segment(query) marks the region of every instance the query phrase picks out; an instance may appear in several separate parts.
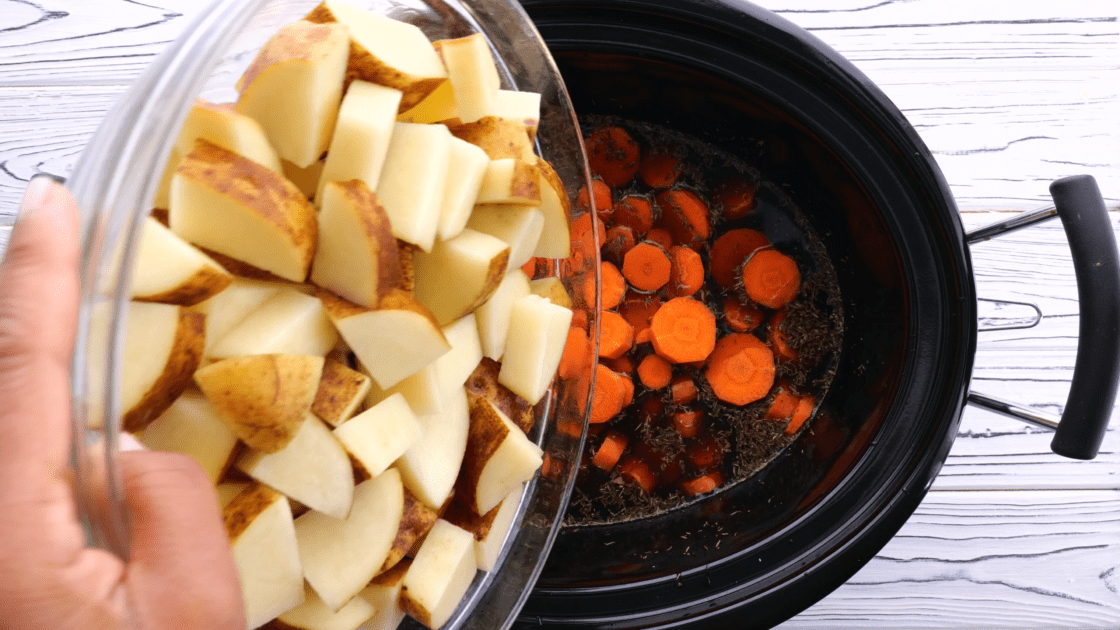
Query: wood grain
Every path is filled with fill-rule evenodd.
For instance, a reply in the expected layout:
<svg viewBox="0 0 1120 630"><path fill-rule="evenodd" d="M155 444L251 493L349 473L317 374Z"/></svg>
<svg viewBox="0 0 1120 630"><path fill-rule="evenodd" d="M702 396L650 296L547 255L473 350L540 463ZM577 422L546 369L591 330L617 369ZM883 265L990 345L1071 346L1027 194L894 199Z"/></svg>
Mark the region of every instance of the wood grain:
<svg viewBox="0 0 1120 630"><path fill-rule="evenodd" d="M1104 491L1018 492L932 492L902 529L868 565L822 602L780 626L782 630L853 628L929 629L994 628L1120 628L1120 490Z"/></svg>

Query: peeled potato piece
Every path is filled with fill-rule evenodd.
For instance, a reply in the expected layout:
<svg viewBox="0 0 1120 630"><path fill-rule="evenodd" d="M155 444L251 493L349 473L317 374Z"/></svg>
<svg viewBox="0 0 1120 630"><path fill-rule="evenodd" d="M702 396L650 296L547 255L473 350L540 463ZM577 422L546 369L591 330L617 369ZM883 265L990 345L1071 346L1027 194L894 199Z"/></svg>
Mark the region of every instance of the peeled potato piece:
<svg viewBox="0 0 1120 630"><path fill-rule="evenodd" d="M302 282L307 276L317 242L317 221L314 208L298 188L276 172L200 139L180 165L172 180L169 222L171 230L188 242L230 257L293 282Z"/></svg>
<svg viewBox="0 0 1120 630"><path fill-rule="evenodd" d="M397 89L404 93L399 107L402 112L412 108L446 80L447 73L438 55L422 31L416 26L371 13L337 0L326 0L304 18L309 21L319 23L339 22L347 27L351 42L347 71L348 78L363 80Z"/></svg>
<svg viewBox="0 0 1120 630"><path fill-rule="evenodd" d="M290 506L284 496L262 484L253 484L236 496L223 510L223 516L241 586L248 628L257 628L304 601L303 576Z"/></svg>
<svg viewBox="0 0 1120 630"><path fill-rule="evenodd" d="M295 435L283 449L271 454L249 449L235 464L237 469L319 513L343 519L350 512L353 498L354 480L350 461L344 449L329 429L309 412Z"/></svg>
<svg viewBox="0 0 1120 630"><path fill-rule="evenodd" d="M405 612L429 628L438 629L447 621L473 580L476 570L472 535L464 530L442 519L436 521L413 561L403 580L399 601Z"/></svg>
<svg viewBox="0 0 1120 630"><path fill-rule="evenodd" d="M531 479L541 466L543 453L505 414L486 398L470 398L470 424L466 452L456 485L456 499L471 507L478 514L485 514L495 507L518 485Z"/></svg>
<svg viewBox="0 0 1120 630"><path fill-rule="evenodd" d="M240 94L235 111L251 117L259 122L279 156L300 168L305 168L318 161L327 148L335 125L350 48L350 37L346 28L337 24L316 24L306 21L298 21L281 28L264 46L242 76L237 85Z"/></svg>
<svg viewBox="0 0 1120 630"><path fill-rule="evenodd" d="M323 188L319 218L318 245L311 273L311 282L359 305L373 308L387 291L398 286L401 280L401 271L397 241L393 236L389 218L376 196L362 180L355 179L343 182L332 181Z"/></svg>
<svg viewBox="0 0 1120 630"><path fill-rule="evenodd" d="M161 415L144 429L141 441L148 449L181 453L190 456L200 464L212 482L217 483L229 466L237 444L237 437L228 424L220 418L217 411L201 393L189 390L185 392Z"/></svg>
<svg viewBox="0 0 1120 630"><path fill-rule="evenodd" d="M213 363L197 371L194 375L195 381L222 418L228 423L241 440L251 447L264 453L274 453L282 449L294 438L310 409L319 385L324 360L321 356L269 354L230 358Z"/></svg>
<svg viewBox="0 0 1120 630"><path fill-rule="evenodd" d="M349 86L338 113L338 118L316 194L317 204L325 185L330 182L358 179L371 189L376 189L387 153L402 93L398 90L362 81L354 81Z"/></svg>
<svg viewBox="0 0 1120 630"><path fill-rule="evenodd" d="M504 278L509 265L509 245L500 239L468 228L452 239L437 242L430 253L417 252L414 259L415 281L414 292L416 299L429 309L440 325L446 325L471 312L490 299Z"/></svg>
<svg viewBox="0 0 1120 630"><path fill-rule="evenodd" d="M264 354L292 354L324 356L337 344L339 336L319 299L302 293L291 288L283 287L246 316L215 343L208 354L213 358L220 358Z"/></svg>
<svg viewBox="0 0 1120 630"><path fill-rule="evenodd" d="M172 232L154 219L148 218L144 223L138 249L132 270L131 297L138 301L158 302L191 306L217 295L227 288L232 282L232 276L216 262Z"/></svg>
<svg viewBox="0 0 1120 630"><path fill-rule="evenodd" d="M391 468L382 474L355 487L353 504L346 518L337 518L313 511L307 513L297 519L295 525L301 561L306 579L330 610L338 611L366 586L382 566L396 536L404 507L404 489L397 471Z"/></svg>
<svg viewBox="0 0 1120 630"><path fill-rule="evenodd" d="M532 404L538 403L550 385L559 365L572 317L572 310L555 305L546 298L534 294L515 300L511 312L506 348L499 377L500 382Z"/></svg>
<svg viewBox="0 0 1120 630"><path fill-rule="evenodd" d="M495 108L495 98L501 86L497 68L486 39L480 32L457 39L440 40L433 43L434 48L438 51L447 69L449 80L453 88L458 111L458 117L461 121L469 123L491 114Z"/></svg>

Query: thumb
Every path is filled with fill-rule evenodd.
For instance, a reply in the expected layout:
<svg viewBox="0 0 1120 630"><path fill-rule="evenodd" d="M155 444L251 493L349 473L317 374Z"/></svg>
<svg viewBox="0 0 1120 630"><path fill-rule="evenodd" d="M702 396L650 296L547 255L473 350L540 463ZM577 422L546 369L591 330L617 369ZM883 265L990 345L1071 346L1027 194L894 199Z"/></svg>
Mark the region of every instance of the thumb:
<svg viewBox="0 0 1120 630"><path fill-rule="evenodd" d="M21 500L33 495L37 501L44 481L53 480L66 468L70 434L69 372L78 304L78 258L77 209L66 189L42 175L31 180L21 205L20 214L0 270L0 402L0 485L6 497Z"/></svg>
<svg viewBox="0 0 1120 630"><path fill-rule="evenodd" d="M193 630L227 630L244 629L245 623L240 585L212 484L199 465L187 456L170 453L137 451L122 453L121 462L125 491L132 522L131 560L126 578L132 612L141 627Z"/></svg>

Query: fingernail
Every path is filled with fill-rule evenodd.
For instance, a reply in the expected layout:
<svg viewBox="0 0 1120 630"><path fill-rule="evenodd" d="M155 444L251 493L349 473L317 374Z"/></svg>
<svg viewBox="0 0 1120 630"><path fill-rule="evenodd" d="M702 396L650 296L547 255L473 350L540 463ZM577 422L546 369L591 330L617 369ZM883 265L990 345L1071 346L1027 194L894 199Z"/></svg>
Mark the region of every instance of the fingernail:
<svg viewBox="0 0 1120 630"><path fill-rule="evenodd" d="M34 210L42 206L48 193L57 181L55 177L47 174L38 174L31 179L26 189L20 205L18 221L26 221Z"/></svg>
<svg viewBox="0 0 1120 630"><path fill-rule="evenodd" d="M118 445L118 450L122 452L131 451L142 451L147 450L145 446L136 439L132 434L123 431L119 434Z"/></svg>

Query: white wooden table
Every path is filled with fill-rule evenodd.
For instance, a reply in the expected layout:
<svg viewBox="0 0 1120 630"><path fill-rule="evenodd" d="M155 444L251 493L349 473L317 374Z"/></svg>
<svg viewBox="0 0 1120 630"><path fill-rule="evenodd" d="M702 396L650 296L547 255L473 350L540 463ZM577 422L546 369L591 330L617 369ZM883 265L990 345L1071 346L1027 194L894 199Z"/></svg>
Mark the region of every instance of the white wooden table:
<svg viewBox="0 0 1120 630"><path fill-rule="evenodd" d="M931 147L955 193L967 229L1048 204L1048 181L1081 172L1095 175L1113 211L1120 203L1120 4L1117 0L760 0L763 5L806 28L847 56L896 102ZM895 539L849 583L781 628L1120 628L1120 423L1114 422L1096 461L1075 463L1050 454L1048 433L969 407L953 450L928 497ZM206 2L195 0L0 0L0 224L10 220L28 178L39 170L68 175L88 137L125 87ZM1054 223L973 247L973 258L981 297L1036 302L1046 315L1034 330L981 333L973 381L977 389L1058 413L1064 405L1077 342L1077 304L1073 271L1061 227ZM986 307L984 318L1015 318L1024 312ZM0 228L0 249L8 229Z"/></svg>

